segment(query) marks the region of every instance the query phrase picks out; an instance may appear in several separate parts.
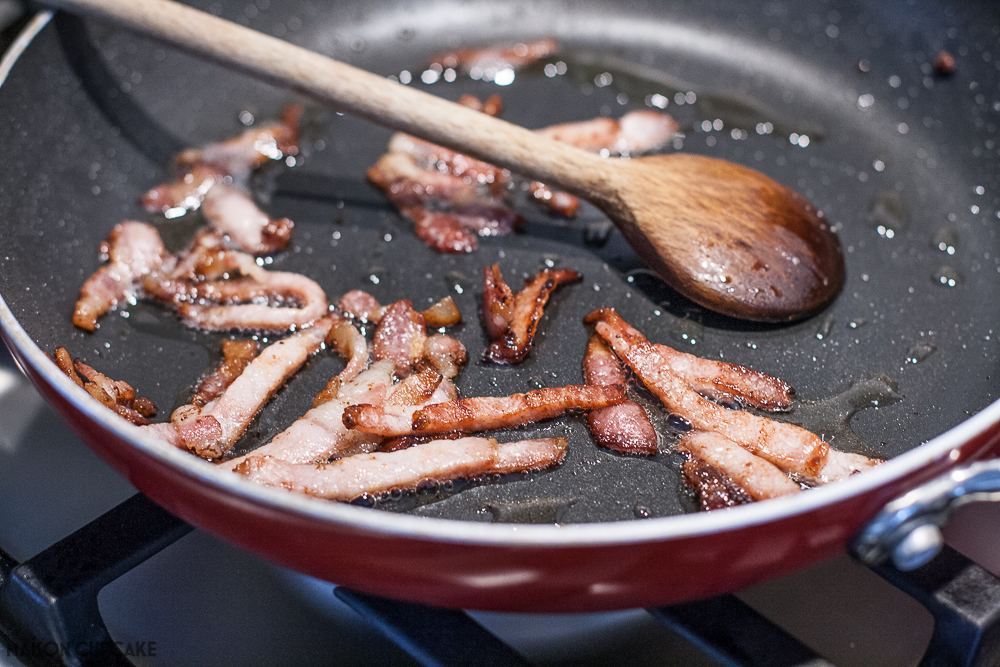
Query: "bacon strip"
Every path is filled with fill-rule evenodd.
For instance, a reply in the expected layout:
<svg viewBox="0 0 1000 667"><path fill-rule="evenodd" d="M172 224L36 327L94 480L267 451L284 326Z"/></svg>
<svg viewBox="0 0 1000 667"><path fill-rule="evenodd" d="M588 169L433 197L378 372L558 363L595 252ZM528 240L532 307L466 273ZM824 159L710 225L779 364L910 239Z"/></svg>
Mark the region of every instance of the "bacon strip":
<svg viewBox="0 0 1000 667"><path fill-rule="evenodd" d="M467 72L475 66L482 71L480 76L488 76L487 80L492 80L494 74L503 69L518 69L536 62L555 53L559 46L555 38L545 38L536 41L509 45L449 51L432 57L430 62L439 64L447 68L454 68Z"/></svg>
<svg viewBox="0 0 1000 667"><path fill-rule="evenodd" d="M251 171L270 161L276 161L298 153L299 125L303 109L302 105L292 103L282 111L280 122L263 123L247 130L240 135L196 149L185 150L177 156L176 163L179 168L189 171L201 165L206 165L223 174L230 175L239 182L245 182Z"/></svg>
<svg viewBox="0 0 1000 667"><path fill-rule="evenodd" d="M332 500L349 501L361 496L382 494L394 489L411 490L425 483L437 483L459 478L474 478L489 474L547 467L561 461L566 449L566 439L539 440L497 445L496 440L484 438L463 438L455 440L438 440L406 449L387 453L359 454L330 463L317 465L298 465L267 457L251 457L237 467L235 471L257 482Z"/></svg>
<svg viewBox="0 0 1000 667"><path fill-rule="evenodd" d="M727 475L750 495L755 500L769 499L800 492L801 488L791 480L778 468L765 460L750 453L731 440L717 433L702 431L692 431L681 437L677 444L677 448L715 467Z"/></svg>
<svg viewBox="0 0 1000 667"><path fill-rule="evenodd" d="M434 404L423 407L354 405L344 411L344 423L350 428L389 437L451 432L456 431L465 433L499 429L554 417L572 409L587 410L599 409L625 401L624 387L618 385L602 386L569 385L561 387L537 389L504 397L472 397Z"/></svg>
<svg viewBox="0 0 1000 667"><path fill-rule="evenodd" d="M366 339L348 320L335 316L331 316L332 326L325 343L347 359L347 363L342 371L331 379L323 390L315 397L312 407L317 407L324 402L336 397L341 386L352 380L363 371L368 362L368 348Z"/></svg>
<svg viewBox="0 0 1000 667"><path fill-rule="evenodd" d="M532 347L539 322L544 312L544 308L553 290L563 283L580 281L582 277L578 272L567 269L544 269L526 281L524 289L513 295L503 278L498 264L484 268L484 290L482 304L483 321L491 343L484 354L484 361L495 363L510 364L518 363L526 357Z"/></svg>
<svg viewBox="0 0 1000 667"><path fill-rule="evenodd" d="M251 421L270 398L305 362L322 344L332 324L330 318L323 318L311 327L265 348L217 399L202 406L190 404L174 410L171 419L184 446L204 458L214 459L223 456L243 434Z"/></svg>
<svg viewBox="0 0 1000 667"><path fill-rule="evenodd" d="M199 385L190 401L192 405L202 407L221 396L228 387L238 378L257 355L259 348L256 341L234 341L224 340L221 344L223 360L219 367Z"/></svg>
<svg viewBox="0 0 1000 667"><path fill-rule="evenodd" d="M785 472L792 473L811 483L823 483L842 478L850 469L843 466L827 466L829 447L820 437L798 426L778 422L741 411L729 410L703 398L674 373L654 346L640 333L629 325L612 309L602 308L591 313L584 321L595 324L596 331L632 369L647 388L654 392L669 410L690 422L695 428L720 433L750 452L772 463ZM877 460L868 459L868 467L879 464ZM854 460L859 465L864 462Z"/></svg>
<svg viewBox="0 0 1000 667"><path fill-rule="evenodd" d="M772 411L790 409L793 390L788 383L776 377L735 364L705 359L679 351L664 345L654 344L654 348L664 359L672 371L684 380L691 388L707 398L720 402L729 400Z"/></svg>
<svg viewBox="0 0 1000 667"><path fill-rule="evenodd" d="M588 427L598 445L623 454L652 455L658 452L658 438L655 430L643 408L632 401L625 401L617 405L588 412ZM597 335L591 337L583 361L585 379L588 385L627 385L627 377L617 358L604 344Z"/></svg>
<svg viewBox="0 0 1000 667"><path fill-rule="evenodd" d="M80 300L76 303L73 322L76 326L89 331L96 331L98 318L115 307L128 296L134 294L138 281L164 261L167 253L157 230L149 224L135 221L124 221L114 227L108 237L101 245L101 254L109 259L109 263L101 267L87 279L81 289Z"/></svg>
<svg viewBox="0 0 1000 667"><path fill-rule="evenodd" d="M214 168L200 163L181 175L174 181L158 185L144 194L140 200L140 204L147 212L154 213L158 212L166 214L168 218L178 217L189 211L198 209L210 188L218 182L223 182L227 176Z"/></svg>
<svg viewBox="0 0 1000 667"><path fill-rule="evenodd" d="M157 408L149 399L136 396L135 390L125 381L116 381L101 373L79 360L73 361L66 347L58 347L53 355L59 368L79 386L85 389L91 396L126 420L136 425L141 426L149 424L149 419L157 414Z"/></svg>
<svg viewBox="0 0 1000 667"><path fill-rule="evenodd" d="M183 302L176 303L177 312L188 326L209 330L226 331L235 329L269 331L285 331L297 327L308 326L328 313L328 304L325 293L316 282L300 274L285 272L265 272L262 281L250 278L202 283L193 288L199 299L221 302L221 305L205 305ZM231 303L263 300L298 301L298 307L280 307L257 303Z"/></svg>
<svg viewBox="0 0 1000 667"><path fill-rule="evenodd" d="M289 241L294 224L289 218L272 219L256 205L247 191L220 183L215 183L205 194L201 205L202 211L212 227L223 233L241 250L256 255L270 254L284 249Z"/></svg>
<svg viewBox="0 0 1000 667"><path fill-rule="evenodd" d="M346 406L360 402L381 404L392 385L392 366L389 361L377 363L340 388L336 397L312 408L269 442L244 456L221 462L220 467L233 469L250 457L278 459L294 463L306 463L353 455L360 451L370 451L376 448L382 439L356 431L349 431L344 425L342 415Z"/></svg>
<svg viewBox="0 0 1000 667"><path fill-rule="evenodd" d="M606 151L610 155L635 156L659 149L672 139L679 127L672 117L662 112L650 110L637 110L627 114L620 119L596 118L589 120L553 125L535 131L542 136L594 152Z"/></svg>

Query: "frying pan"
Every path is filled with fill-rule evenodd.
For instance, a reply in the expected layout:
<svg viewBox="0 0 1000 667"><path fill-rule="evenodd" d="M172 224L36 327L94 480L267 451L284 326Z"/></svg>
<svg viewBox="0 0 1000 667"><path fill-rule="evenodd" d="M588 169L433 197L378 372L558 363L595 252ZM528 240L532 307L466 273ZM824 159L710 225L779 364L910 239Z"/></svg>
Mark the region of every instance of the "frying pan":
<svg viewBox="0 0 1000 667"><path fill-rule="evenodd" d="M253 185L271 213L297 222L292 243L270 267L310 274L332 297L364 287L384 303L407 297L419 305L452 294L466 319L454 332L473 357L458 379L462 395L502 394L581 381L580 359L589 334L581 318L594 307L611 305L650 338L704 356L743 364L785 378L797 388L800 404L786 418L819 431L836 447L889 459L871 472L787 498L709 513L694 513L669 445L676 427L657 411L663 451L649 460L623 457L595 448L578 416L522 428L515 436L566 435L572 440L568 460L554 471L434 488L364 506L326 502L257 486L147 438L98 404L59 372L47 355L60 345L111 377L127 381L169 414L215 360L222 335L190 331L159 307L140 303L106 316L95 334L74 330L69 319L83 280L99 265L97 246L119 220L141 217L137 196L168 177L171 156L181 148L231 136L252 120L274 118L291 95L105 25L58 14L36 16L6 61L0 104L7 153L0 167L0 316L5 340L29 377L88 444L138 488L179 517L250 550L304 573L374 593L439 605L498 610L583 611L663 604L730 591L807 566L840 551L863 523L898 494L964 460L989 454L998 439L996 300L1000 279L997 39L998 22L994 8L874 3L648 3L321 2L203 3L205 9L384 75L410 74L413 83L455 100L462 92L503 95L506 118L532 128L663 103L686 129L677 147L750 165L808 196L834 225L846 250L848 281L836 303L814 318L786 326L751 325L705 312L647 273L617 232L592 208L570 222L551 219L522 202L528 222L522 234L484 239L471 255L438 255L427 249L362 176L387 145L388 131L326 109L308 107L300 163L265 171ZM578 269L584 281L559 290L547 309L534 350L519 367L486 366L475 361L486 343L476 316L482 265L498 262L513 286L547 264ZM457 46L529 40L557 36L567 73L549 78L540 67L520 72L510 86L464 77L425 85L418 79L432 53ZM248 452L302 414L342 361L321 353L265 408L237 449ZM169 245L177 249L199 221L154 219ZM941 48L956 54L958 68L950 77L935 74L931 61Z"/></svg>

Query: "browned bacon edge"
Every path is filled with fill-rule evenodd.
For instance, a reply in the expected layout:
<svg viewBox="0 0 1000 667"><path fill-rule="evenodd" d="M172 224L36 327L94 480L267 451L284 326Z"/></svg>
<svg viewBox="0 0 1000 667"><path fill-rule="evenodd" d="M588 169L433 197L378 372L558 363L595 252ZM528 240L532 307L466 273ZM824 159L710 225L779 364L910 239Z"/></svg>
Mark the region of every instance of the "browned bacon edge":
<svg viewBox="0 0 1000 667"><path fill-rule="evenodd" d="M491 343L484 354L483 360L491 363L514 364L523 360L531 350L538 325L544 313L544 309L552 292L561 284L578 281L583 278L578 272L568 269L544 269L526 281L524 289L512 295L500 272L499 265L484 268L484 290L482 308L483 321Z"/></svg>
<svg viewBox="0 0 1000 667"><path fill-rule="evenodd" d="M126 382L113 380L79 360L73 361L66 347L58 347L53 356L58 367L79 386L85 389L91 396L126 420L140 427L149 424L149 419L157 414L157 407L147 398L136 396L135 390Z"/></svg>

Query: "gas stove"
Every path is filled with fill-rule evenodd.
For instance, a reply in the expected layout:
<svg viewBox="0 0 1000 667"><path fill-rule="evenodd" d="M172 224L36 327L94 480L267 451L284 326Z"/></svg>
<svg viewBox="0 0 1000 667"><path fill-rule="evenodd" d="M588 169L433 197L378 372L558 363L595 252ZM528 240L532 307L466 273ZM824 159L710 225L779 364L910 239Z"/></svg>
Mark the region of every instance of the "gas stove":
<svg viewBox="0 0 1000 667"><path fill-rule="evenodd" d="M803 571L728 596L668 607L600 613L547 615L447 611L372 597L278 567L182 523L149 501L95 455L50 411L4 349L0 355L0 616L0 664L268 665L285 664L476 664L597 665L605 664L764 665L899 665L928 664L995 664L991 626L1000 609L1000 581L990 573L1000 571L1000 508L987 504L961 509L946 531L949 547L929 565L904 575L887 565L874 572L844 555ZM959 654L978 643L983 646L975 663L960 662Z"/></svg>

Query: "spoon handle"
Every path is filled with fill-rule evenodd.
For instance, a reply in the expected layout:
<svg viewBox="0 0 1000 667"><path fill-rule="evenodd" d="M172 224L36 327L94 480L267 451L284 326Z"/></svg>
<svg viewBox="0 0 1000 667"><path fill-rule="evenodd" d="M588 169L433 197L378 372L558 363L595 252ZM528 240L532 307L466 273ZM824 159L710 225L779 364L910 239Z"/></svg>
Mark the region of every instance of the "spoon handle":
<svg viewBox="0 0 1000 667"><path fill-rule="evenodd" d="M286 87L342 110L501 166L564 189L591 200L605 200L608 196L609 170L605 160L583 150L541 137L526 129L464 107L237 24L169 0L47 0L52 7L106 19L282 87Z"/></svg>

